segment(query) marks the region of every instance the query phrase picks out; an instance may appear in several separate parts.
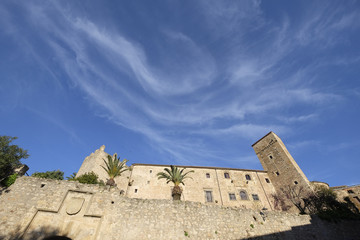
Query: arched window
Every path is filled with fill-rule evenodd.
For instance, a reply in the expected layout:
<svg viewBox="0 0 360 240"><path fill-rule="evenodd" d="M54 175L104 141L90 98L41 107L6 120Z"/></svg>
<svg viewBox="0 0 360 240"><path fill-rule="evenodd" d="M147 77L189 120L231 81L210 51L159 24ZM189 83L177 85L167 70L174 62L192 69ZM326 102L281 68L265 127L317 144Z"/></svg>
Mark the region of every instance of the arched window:
<svg viewBox="0 0 360 240"><path fill-rule="evenodd" d="M241 192L240 190L240 196L241 200L248 200L248 196L246 192L247 191L242 190Z"/></svg>
<svg viewBox="0 0 360 240"><path fill-rule="evenodd" d="M251 179L250 175L246 174L246 176L245 174L246 180L251 180Z"/></svg>

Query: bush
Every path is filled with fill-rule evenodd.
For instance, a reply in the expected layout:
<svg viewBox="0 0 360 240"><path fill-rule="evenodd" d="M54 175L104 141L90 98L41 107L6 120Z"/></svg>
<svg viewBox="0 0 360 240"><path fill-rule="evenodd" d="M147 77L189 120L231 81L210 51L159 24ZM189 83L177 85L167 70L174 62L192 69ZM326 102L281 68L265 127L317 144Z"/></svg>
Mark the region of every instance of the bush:
<svg viewBox="0 0 360 240"><path fill-rule="evenodd" d="M92 172L88 172L88 173L83 174L73 180L80 182L80 183L91 184L100 184L100 182L98 180L98 175L96 173Z"/></svg>
<svg viewBox="0 0 360 240"><path fill-rule="evenodd" d="M335 192L331 189L324 188L320 187L315 190L316 191L315 195L303 200L308 202L308 208L310 213L318 215L322 219L330 221L336 221L342 219L360 219L359 212L356 207L352 206L351 200L349 201L341 202L337 201L337 197Z"/></svg>
<svg viewBox="0 0 360 240"><path fill-rule="evenodd" d="M8 187L12 185L16 180L18 175L17 174L13 174L9 176L2 181L2 185L6 187Z"/></svg>
<svg viewBox="0 0 360 240"><path fill-rule="evenodd" d="M63 175L64 177L64 172L63 172L59 170L54 171L56 170L52 171L42 172L36 172L31 175L33 177L43 178L50 179L62 180L64 179Z"/></svg>

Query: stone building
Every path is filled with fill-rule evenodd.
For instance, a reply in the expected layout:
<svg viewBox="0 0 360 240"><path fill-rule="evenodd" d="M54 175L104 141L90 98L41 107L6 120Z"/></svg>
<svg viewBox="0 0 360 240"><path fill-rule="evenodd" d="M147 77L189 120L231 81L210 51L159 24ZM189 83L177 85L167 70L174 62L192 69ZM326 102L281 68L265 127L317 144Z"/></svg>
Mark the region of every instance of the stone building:
<svg viewBox="0 0 360 240"><path fill-rule="evenodd" d="M318 182L310 182L302 171L289 152L280 138L273 131L269 133L252 145L252 146L262 165L265 170L255 170L231 168L188 166L178 166L189 171L195 171L191 175L192 179L187 179L183 188L182 200L187 201L201 202L201 203L227 206L251 209L264 209L275 210L276 206L273 195L281 193L281 189L292 187L308 192L312 192L315 186L322 186L329 187L326 183ZM117 186L123 195L130 198L151 199L171 199L171 184L166 184L165 180L158 180L157 173L162 172L167 165L145 164L134 164L128 169L131 169L115 179ZM107 176L102 166L108 155L105 151L105 146L103 146L85 159L77 174L79 176L87 172L93 171L98 175L100 179L106 182ZM360 209L359 191L360 185L350 188L346 186L339 188L332 188L339 193L339 200L343 200L347 195L355 205ZM298 211L293 205L289 204L290 208L289 211Z"/></svg>
<svg viewBox="0 0 360 240"><path fill-rule="evenodd" d="M60 239L72 240L165 239L301 239L359 239L360 234L359 221L328 222L312 216L278 211L272 211L275 207L272 196L285 186L301 187L311 192L314 186L329 186L324 182L309 182L278 136L271 132L254 144L253 147L263 166L265 171L227 168L189 166L186 170L193 170L192 179L187 179L183 194L183 201L171 201L171 186L163 180L158 180L156 174L168 166L144 164L132 164L131 169L116 179L117 188L110 188L106 186L83 184L73 181L65 181L26 177L21 177L7 189L0 190L0 240L22 240L39 239L43 240ZM99 175L105 182L107 177L101 166L108 155L103 146L84 160L78 174L93 171ZM341 198L347 197L359 206L360 186L342 186L333 188Z"/></svg>

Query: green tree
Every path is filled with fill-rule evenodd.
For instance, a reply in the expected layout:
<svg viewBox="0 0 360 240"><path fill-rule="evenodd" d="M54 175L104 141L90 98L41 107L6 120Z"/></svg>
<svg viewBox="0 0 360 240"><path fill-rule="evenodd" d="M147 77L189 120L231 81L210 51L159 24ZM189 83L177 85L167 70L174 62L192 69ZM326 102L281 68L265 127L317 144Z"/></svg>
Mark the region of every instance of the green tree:
<svg viewBox="0 0 360 240"><path fill-rule="evenodd" d="M13 174L14 169L20 166L21 164L20 160L24 157L24 159L29 157L27 150L25 150L21 148L16 145L11 145L12 141L17 139L17 137L4 136L0 136L0 181L1 181L10 175Z"/></svg>
<svg viewBox="0 0 360 240"><path fill-rule="evenodd" d="M64 178L64 172L63 172L59 170L53 170L55 171L38 172L33 173L31 176L34 177L50 179L63 180Z"/></svg>
<svg viewBox="0 0 360 240"><path fill-rule="evenodd" d="M123 172L128 170L128 167L127 169L126 164L128 160L124 159L121 162L120 160L120 156L118 159L117 154L114 154L114 158L110 155L107 156L107 162L104 158L103 160L105 164L106 167L102 166L102 167L107 173L109 177L109 178L106 183L106 185L115 186L115 182L114 178L121 175Z"/></svg>
<svg viewBox="0 0 360 240"><path fill-rule="evenodd" d="M92 171L93 172L88 172L83 174L76 178L75 177L75 181L77 181L81 183L88 184L101 184L98 179L98 175Z"/></svg>
<svg viewBox="0 0 360 240"><path fill-rule="evenodd" d="M184 183L184 179L189 178L193 179L187 175L194 172L193 170L184 173L185 168L184 168L180 170L178 167L171 165L170 168L164 168L164 172L160 172L157 174L158 178L159 179L163 179L163 178L167 180L167 184L170 182L174 183L174 186L172 190L172 194L173 200L179 200L181 199L182 189L180 186L180 184L186 185Z"/></svg>

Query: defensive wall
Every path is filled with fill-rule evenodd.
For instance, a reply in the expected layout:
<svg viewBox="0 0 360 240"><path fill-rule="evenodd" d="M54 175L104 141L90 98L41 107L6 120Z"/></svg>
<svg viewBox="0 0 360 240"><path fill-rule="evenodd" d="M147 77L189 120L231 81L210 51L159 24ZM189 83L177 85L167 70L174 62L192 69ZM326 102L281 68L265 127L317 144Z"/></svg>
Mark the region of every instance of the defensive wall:
<svg viewBox="0 0 360 240"><path fill-rule="evenodd" d="M66 236L70 239L76 240L93 239L189 239L345 239L359 239L360 230L358 221L343 221L336 223L326 222L306 215L269 211L256 210L205 204L196 202L129 198L121 195L119 189L104 186L81 184L77 182L51 180L28 177L21 177L9 188L0 194L0 239L12 239L16 234L17 238L22 235L22 239L42 239L48 236Z"/></svg>

